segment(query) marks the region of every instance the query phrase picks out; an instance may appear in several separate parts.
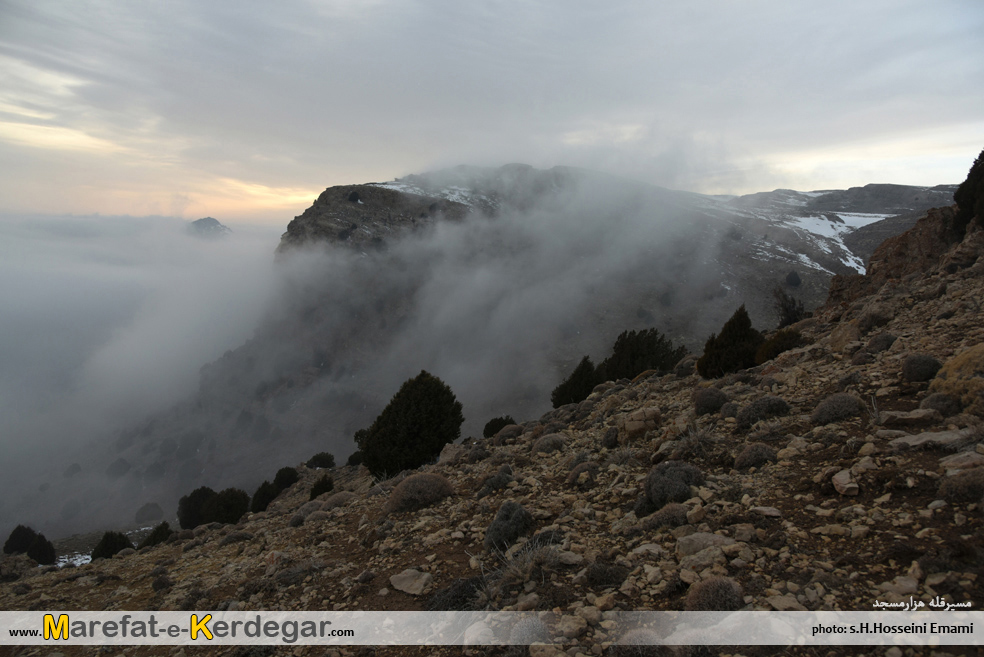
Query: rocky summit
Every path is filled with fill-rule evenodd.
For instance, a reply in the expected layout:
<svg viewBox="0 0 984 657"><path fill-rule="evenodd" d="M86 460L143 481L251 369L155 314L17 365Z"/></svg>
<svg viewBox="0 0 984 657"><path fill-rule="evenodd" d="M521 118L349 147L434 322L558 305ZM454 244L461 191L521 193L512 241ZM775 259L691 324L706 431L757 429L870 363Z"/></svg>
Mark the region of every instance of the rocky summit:
<svg viewBox="0 0 984 657"><path fill-rule="evenodd" d="M871 610L874 603L910 600L984 604L984 227L980 216L954 233L950 209L927 214L910 232L877 248L868 274L836 286L827 304L797 326L806 343L752 369L709 380L696 375L691 357L666 376L651 372L599 385L586 400L502 429L491 439L447 445L437 463L378 482L361 466L319 470L297 466L299 477L262 512L245 515L236 525L215 523L173 533L164 543L78 566L38 567L25 556L3 556L0 607L7 610L395 610L486 609L551 611L559 617L554 644L530 649L538 655L603 655L619 642L609 615L618 610L740 609L757 610ZM113 652L128 655L368 655L374 651L358 647L216 648L141 646ZM731 648L720 654L873 654L860 648ZM974 648L877 648L886 655L973 654ZM386 649L385 654L452 655L458 648ZM327 471L335 488L311 500L310 489ZM49 647L24 647L11 654L48 656ZM64 648L64 654L104 654L96 648ZM465 654L503 654L476 647Z"/></svg>

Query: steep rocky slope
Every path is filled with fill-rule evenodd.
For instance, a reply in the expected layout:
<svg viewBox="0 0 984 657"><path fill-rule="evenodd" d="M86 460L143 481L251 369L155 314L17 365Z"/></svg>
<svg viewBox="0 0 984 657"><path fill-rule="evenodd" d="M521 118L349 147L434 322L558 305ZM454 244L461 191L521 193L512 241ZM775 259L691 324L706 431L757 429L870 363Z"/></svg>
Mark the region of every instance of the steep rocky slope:
<svg viewBox="0 0 984 657"><path fill-rule="evenodd" d="M35 568L22 557L3 559L0 607L7 609L369 609L484 608L545 610L559 614L554 647L536 650L538 655L599 655L619 637L606 614L612 610L681 609L698 582L724 576L738 583L745 609L869 610L875 600L970 601L975 610L984 598L984 396L984 229L977 218L956 245L938 241L915 262L890 244L880 249L881 263L848 297L833 298L816 316L798 325L808 343L754 369L712 380L701 380L685 362L669 375L648 374L599 386L586 401L501 430L494 439L446 447L439 462L419 470L448 478L455 494L420 511L387 513L384 506L407 475L376 484L361 467L334 470L336 490L309 503L307 493L320 472L298 466L301 478L263 513L246 515L237 525L211 525L176 534L167 544L73 568ZM687 461L701 471L682 501L651 514L659 488L650 472L669 461ZM516 502L529 512L532 522L500 549L484 549L493 519L506 502ZM898 241L907 244L923 233L946 234L948 210L943 208ZM919 649L875 654L972 654L975 648L940 650ZM873 654L869 650L805 648L802 654ZM129 648L128 656L174 654L164 647ZM385 654L460 654L453 649L393 650ZM297 647L291 655L322 655L325 649ZM778 654L777 649L737 649L740 654ZM44 655L44 649L22 649L16 655ZM76 649L65 654L96 654L96 650ZM364 654L355 648L339 650L342 655Z"/></svg>

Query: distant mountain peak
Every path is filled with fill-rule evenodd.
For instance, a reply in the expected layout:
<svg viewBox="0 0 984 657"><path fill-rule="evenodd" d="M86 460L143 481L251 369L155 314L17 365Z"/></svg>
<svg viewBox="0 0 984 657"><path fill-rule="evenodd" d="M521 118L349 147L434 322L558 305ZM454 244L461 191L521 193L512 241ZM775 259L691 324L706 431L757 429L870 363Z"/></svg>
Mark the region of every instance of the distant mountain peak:
<svg viewBox="0 0 984 657"><path fill-rule="evenodd" d="M211 238L223 237L231 233L231 229L224 225L214 218L210 217L205 217L188 223L188 232L198 237Z"/></svg>

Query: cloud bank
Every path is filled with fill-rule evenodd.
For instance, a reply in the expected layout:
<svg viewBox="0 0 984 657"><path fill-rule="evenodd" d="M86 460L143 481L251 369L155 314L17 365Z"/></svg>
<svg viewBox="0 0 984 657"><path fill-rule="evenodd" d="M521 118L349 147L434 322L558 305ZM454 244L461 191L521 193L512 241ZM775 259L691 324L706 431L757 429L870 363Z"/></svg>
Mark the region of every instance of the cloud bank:
<svg viewBox="0 0 984 657"><path fill-rule="evenodd" d="M506 0L486 5L406 0L243 3L178 1L163 5L9 0L0 7L0 164L8 173L0 183L1 211L238 216L282 223L328 185L380 180L460 163L495 165L518 161L544 167L562 164L602 170L665 186L709 193L743 193L779 188L844 188L876 181L930 185L959 181L984 140L984 90L973 82L984 77L984 6L974 2L828 2L820 6L763 2L698 2L679 5L628 0L605 4Z"/></svg>

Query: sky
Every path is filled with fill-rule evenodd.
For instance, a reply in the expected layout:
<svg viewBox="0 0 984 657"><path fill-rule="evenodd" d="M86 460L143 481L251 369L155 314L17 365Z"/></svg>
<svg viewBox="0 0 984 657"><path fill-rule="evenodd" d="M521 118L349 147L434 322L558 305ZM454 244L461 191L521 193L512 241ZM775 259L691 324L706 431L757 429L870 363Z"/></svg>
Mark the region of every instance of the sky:
<svg viewBox="0 0 984 657"><path fill-rule="evenodd" d="M284 226L328 186L385 180L456 164L497 165L519 161L539 167L582 166L676 189L718 194L747 193L785 187L805 190L841 188L875 182L927 185L961 182L984 141L984 4L978 1L750 2L553 1L343 0L277 2L173 0L165 3L0 0L0 213L162 215L191 219L206 216Z"/></svg>

